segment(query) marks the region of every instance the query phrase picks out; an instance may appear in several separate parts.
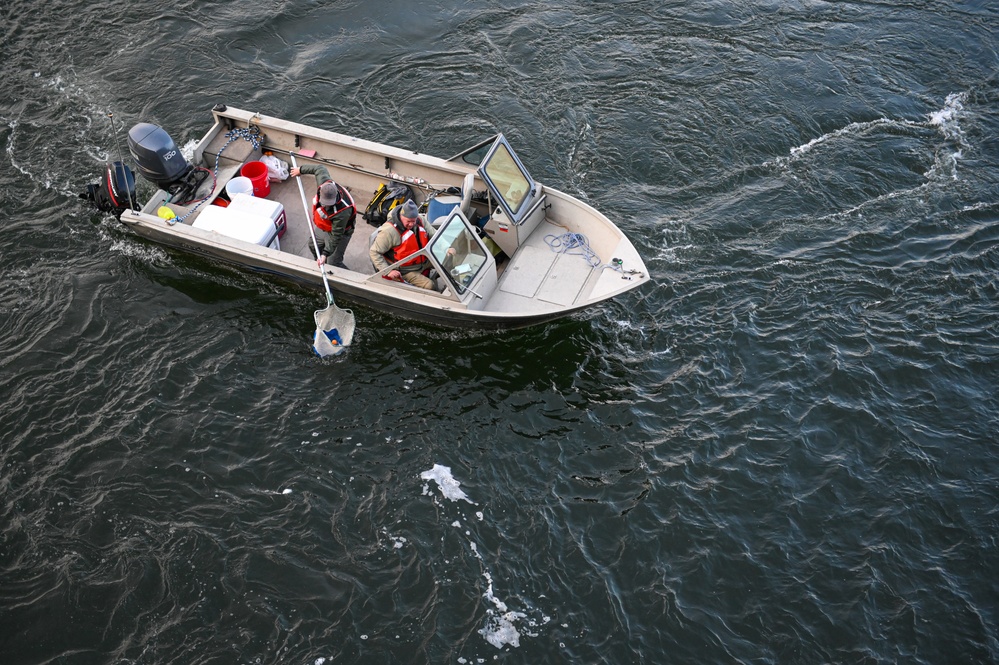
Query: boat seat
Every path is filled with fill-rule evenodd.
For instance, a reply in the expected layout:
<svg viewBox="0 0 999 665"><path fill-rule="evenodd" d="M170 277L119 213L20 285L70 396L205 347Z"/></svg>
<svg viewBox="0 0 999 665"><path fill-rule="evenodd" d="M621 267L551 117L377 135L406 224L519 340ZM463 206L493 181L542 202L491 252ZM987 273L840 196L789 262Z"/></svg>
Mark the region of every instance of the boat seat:
<svg viewBox="0 0 999 665"><path fill-rule="evenodd" d="M459 207L462 213L467 217L471 206L471 199L473 191L472 187L474 182L475 172L467 173L464 178L461 190L462 192L461 202Z"/></svg>

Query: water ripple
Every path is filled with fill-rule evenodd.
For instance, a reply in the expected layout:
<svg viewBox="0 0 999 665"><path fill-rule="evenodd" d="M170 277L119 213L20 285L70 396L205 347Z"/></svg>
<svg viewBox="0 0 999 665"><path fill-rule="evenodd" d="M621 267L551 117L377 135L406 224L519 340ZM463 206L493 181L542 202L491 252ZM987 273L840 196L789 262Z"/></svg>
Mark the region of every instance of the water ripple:
<svg viewBox="0 0 999 665"><path fill-rule="evenodd" d="M997 283L995 8L861 2L806 5L618 2L582 8L572 4L259 6L193 3L101 6L12 0L1 9L7 97L1 103L3 261L0 265L0 572L0 645L8 662L108 663L627 662L990 662L999 660L996 569ZM646 258L654 281L645 289L565 321L504 334L440 330L357 307L360 326L352 352L329 363L310 351L312 313L323 296L152 246L82 205L75 194L116 151L109 110L120 133L139 119L161 123L183 145L203 135L207 108L222 101L445 157L502 130L538 179L583 198L619 223ZM450 501L424 473L444 469L471 501Z"/></svg>

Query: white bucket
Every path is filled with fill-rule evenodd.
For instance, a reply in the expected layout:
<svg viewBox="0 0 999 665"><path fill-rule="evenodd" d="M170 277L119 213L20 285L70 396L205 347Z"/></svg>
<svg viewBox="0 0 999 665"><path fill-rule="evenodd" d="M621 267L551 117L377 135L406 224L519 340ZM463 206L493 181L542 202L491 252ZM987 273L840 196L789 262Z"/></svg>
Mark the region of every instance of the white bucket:
<svg viewBox="0 0 999 665"><path fill-rule="evenodd" d="M234 195L242 193L253 197L253 184L250 178L243 176L239 176L231 179L225 186L225 190L231 201L236 196Z"/></svg>

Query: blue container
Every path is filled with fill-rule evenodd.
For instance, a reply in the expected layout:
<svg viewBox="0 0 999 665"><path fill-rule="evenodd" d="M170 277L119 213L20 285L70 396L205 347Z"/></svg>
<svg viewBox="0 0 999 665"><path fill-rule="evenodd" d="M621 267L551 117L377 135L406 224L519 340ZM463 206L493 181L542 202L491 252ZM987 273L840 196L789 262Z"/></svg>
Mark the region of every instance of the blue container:
<svg viewBox="0 0 999 665"><path fill-rule="evenodd" d="M427 220L432 226L440 218L448 216L455 207L459 206L461 202L461 198L457 196L447 195L442 195L434 198L430 200L427 212Z"/></svg>

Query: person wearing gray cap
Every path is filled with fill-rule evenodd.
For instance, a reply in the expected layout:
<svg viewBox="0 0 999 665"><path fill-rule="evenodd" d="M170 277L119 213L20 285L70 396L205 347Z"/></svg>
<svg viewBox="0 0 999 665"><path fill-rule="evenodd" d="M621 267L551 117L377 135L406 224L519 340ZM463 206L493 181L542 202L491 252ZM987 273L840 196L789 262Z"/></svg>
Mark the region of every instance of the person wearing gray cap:
<svg viewBox="0 0 999 665"><path fill-rule="evenodd" d="M316 260L321 267L324 262L338 268L349 269L343 261L344 255L355 228L356 214L356 207L350 194L346 189L333 181L327 168L322 165L315 164L292 168L289 173L293 178L305 174L313 174L319 184L316 195L313 200L313 218L320 255Z"/></svg>
<svg viewBox="0 0 999 665"><path fill-rule="evenodd" d="M393 264L420 251L428 242L433 233L432 229L428 232L420 219L417 205L410 198L402 206L397 206L390 211L386 222L378 229L377 234L369 249L369 257L376 270L381 271ZM404 281L415 286L432 290L435 286L434 281L422 273L431 266L426 256L420 255L384 275L386 279Z"/></svg>

